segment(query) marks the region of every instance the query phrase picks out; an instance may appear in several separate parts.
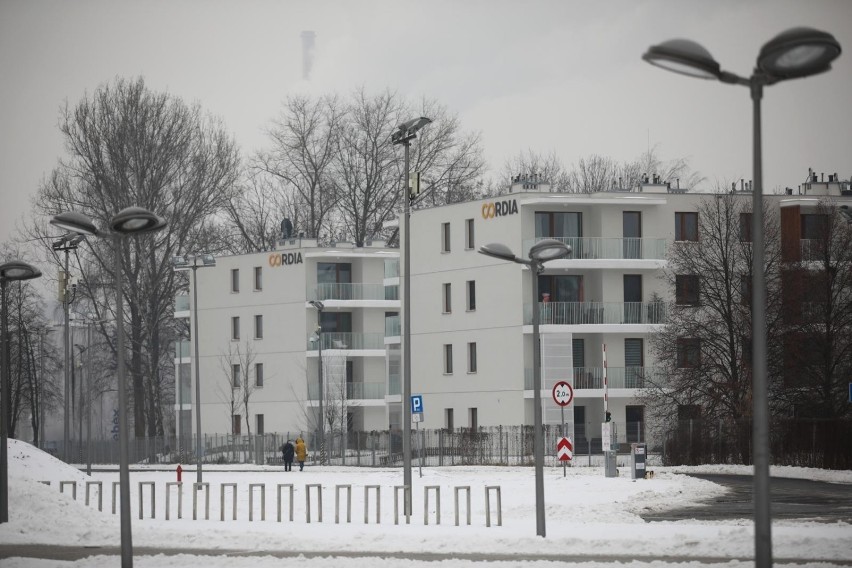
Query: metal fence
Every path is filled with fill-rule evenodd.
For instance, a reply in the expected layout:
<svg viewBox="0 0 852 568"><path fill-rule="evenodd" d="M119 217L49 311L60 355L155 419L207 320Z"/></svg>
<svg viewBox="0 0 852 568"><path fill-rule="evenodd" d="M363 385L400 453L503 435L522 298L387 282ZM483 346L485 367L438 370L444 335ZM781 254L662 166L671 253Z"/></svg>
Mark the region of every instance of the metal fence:
<svg viewBox="0 0 852 568"><path fill-rule="evenodd" d="M298 432L272 433L252 436L223 434L203 435L203 463L240 464L280 464L281 445L301 435L307 443L309 464L319 464L323 452L326 464L371 467L397 467L403 464L401 430L380 431L326 432L324 453L316 444L317 436ZM665 465L752 464L752 430L750 421L729 422L700 420L683 420L650 441L645 438L645 423L617 423L619 452L625 455L629 452L631 442L649 442L649 450ZM446 430L413 429L411 440L414 465L437 466L466 465L533 465L533 426L499 426L486 428ZM852 420L775 420L771 427L770 448L772 464L838 469L852 469ZM179 440L172 438L131 439L129 450L130 464L191 464L196 462L195 436ZM600 437L586 437L584 426L577 424L574 433L574 463L580 465L599 465L602 447ZM119 447L117 440L91 442L91 464L118 464ZM556 441L562 434L560 425L545 425L544 430L545 466L557 466ZM70 442L67 462L84 465L88 458L86 443ZM46 447L63 459L61 443L48 442Z"/></svg>
<svg viewBox="0 0 852 568"><path fill-rule="evenodd" d="M770 430L770 456L772 465L786 465L832 469L852 469L852 420L846 419L825 420L815 419L773 419ZM664 434L661 450L663 465L728 464L753 464L752 425L751 420L731 421L694 420L680 420Z"/></svg>

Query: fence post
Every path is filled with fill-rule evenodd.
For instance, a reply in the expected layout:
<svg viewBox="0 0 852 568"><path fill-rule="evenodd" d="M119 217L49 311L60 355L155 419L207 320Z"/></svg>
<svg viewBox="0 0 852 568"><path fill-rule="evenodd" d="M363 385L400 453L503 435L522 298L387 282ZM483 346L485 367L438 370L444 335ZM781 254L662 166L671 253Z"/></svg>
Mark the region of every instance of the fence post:
<svg viewBox="0 0 852 568"><path fill-rule="evenodd" d="M226 487L232 488L232 516L233 520L237 520L237 483L222 483L220 486L220 521L224 521L225 517L225 491Z"/></svg>
<svg viewBox="0 0 852 568"><path fill-rule="evenodd" d="M85 503L87 507L89 505L90 487L96 485L98 489L98 510L102 512L102 504L103 490L101 481L91 481L87 480L85 483Z"/></svg>
<svg viewBox="0 0 852 568"><path fill-rule="evenodd" d="M339 524L339 498L341 489L346 489L347 493L347 523L351 523L351 514L352 492L352 488L351 484L335 485L335 523Z"/></svg>
<svg viewBox="0 0 852 568"><path fill-rule="evenodd" d="M435 489L436 505L436 524L440 524L440 486L436 485L431 485L427 486L424 486L424 525L428 525L429 508L428 503L429 489Z"/></svg>
<svg viewBox="0 0 852 568"><path fill-rule="evenodd" d="M210 489L210 485L209 482L196 483L196 481L193 485L193 520L197 520L197 494L199 490L203 489L205 494L205 520L209 520Z"/></svg>
<svg viewBox="0 0 852 568"><path fill-rule="evenodd" d="M310 510L310 488L317 488L318 504L318 522L322 522L322 488L321 484L306 484L305 488L306 498L306 522L309 523L311 522Z"/></svg>
<svg viewBox="0 0 852 568"><path fill-rule="evenodd" d="M455 515L455 526L459 526L459 493L462 489L466 491L466 500L467 508L466 506L467 524L471 525L471 490L470 486L456 486L454 489Z"/></svg>
<svg viewBox="0 0 852 568"><path fill-rule="evenodd" d="M407 485L399 485L394 487L394 524L399 524L398 519L398 494L401 489L403 492L403 507L406 520L406 524L410 524L410 517L411 509L404 504L410 502L411 487Z"/></svg>
<svg viewBox="0 0 852 568"><path fill-rule="evenodd" d="M60 481L59 484L60 493L64 493L64 489L65 485L71 485L72 493L72 499L76 501L77 487L75 481Z"/></svg>
<svg viewBox="0 0 852 568"><path fill-rule="evenodd" d="M143 488L146 486L150 486L151 492L151 519L155 518L155 482L151 481L146 482L138 481L139 501L139 520L143 519Z"/></svg>
<svg viewBox="0 0 852 568"><path fill-rule="evenodd" d="M491 527L490 501L489 494L491 490L494 490L496 494L497 512L497 525L502 526L501 487L499 486L485 486L486 508L486 527Z"/></svg>
<svg viewBox="0 0 852 568"><path fill-rule="evenodd" d="M260 487L261 509L261 521L265 521L265 483L249 483L249 521L253 521L253 488Z"/></svg>

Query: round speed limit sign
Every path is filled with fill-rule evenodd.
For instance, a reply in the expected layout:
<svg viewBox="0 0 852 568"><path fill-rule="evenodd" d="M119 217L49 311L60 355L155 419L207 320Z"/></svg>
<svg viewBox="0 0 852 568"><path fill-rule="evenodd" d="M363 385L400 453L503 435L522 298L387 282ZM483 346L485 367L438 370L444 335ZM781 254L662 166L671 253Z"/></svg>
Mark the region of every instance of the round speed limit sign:
<svg viewBox="0 0 852 568"><path fill-rule="evenodd" d="M554 386L552 392L553 398L557 405L564 407L569 405L572 402L574 395L573 389L569 383L564 381L559 381Z"/></svg>

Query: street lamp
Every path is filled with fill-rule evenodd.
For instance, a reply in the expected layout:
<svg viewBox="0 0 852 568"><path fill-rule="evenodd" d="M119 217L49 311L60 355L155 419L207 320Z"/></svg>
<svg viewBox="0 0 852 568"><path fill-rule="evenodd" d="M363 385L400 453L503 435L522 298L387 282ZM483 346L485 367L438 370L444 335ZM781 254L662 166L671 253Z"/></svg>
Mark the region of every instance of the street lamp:
<svg viewBox="0 0 852 568"><path fill-rule="evenodd" d="M8 454L7 450L8 434L11 428L11 389L9 341L8 337L8 311L6 291L7 282L27 280L40 277L42 273L36 268L21 261L14 260L0 264L0 309L2 309L2 321L0 321L0 363L0 375L2 399L0 403L0 454L0 523L8 522Z"/></svg>
<svg viewBox="0 0 852 568"><path fill-rule="evenodd" d="M121 568L132 568L133 563L130 512L130 500L129 483L127 405L123 309L121 239L128 236L154 232L165 228L167 222L156 214L139 207L127 207L115 215L109 222L114 249L115 292L116 296L116 343L118 379L120 463L119 476L121 543ZM52 217L50 224L84 235L97 236L106 236L98 231L91 219L77 212L65 212Z"/></svg>
<svg viewBox="0 0 852 568"><path fill-rule="evenodd" d="M196 272L198 268L216 267L216 262L214 256L210 254L203 254L189 257L175 256L172 261L176 271L192 270L193 307L192 305L193 322L192 337L194 345L194 353L193 357L195 372L195 402L194 407L196 418L196 449L197 471L197 483L202 483L202 460L201 417L200 392L200 378L199 339L197 289L197 277Z"/></svg>
<svg viewBox="0 0 852 568"><path fill-rule="evenodd" d="M404 145L404 162L405 176L403 182L403 212L404 222L403 245L403 312L402 323L403 345L403 382L402 405L404 486L409 487L404 507L406 514L411 514L412 473L411 468L411 410L410 406L411 392L411 335L410 312L411 301L410 284L410 202L412 197L409 189L410 163L409 153L411 140L416 138L416 132L433 121L426 117L418 117L398 125L391 137L392 145Z"/></svg>
<svg viewBox="0 0 852 568"><path fill-rule="evenodd" d="M324 427L325 418L323 412L324 384L323 375L322 352L322 313L324 309L324 304L320 301L311 299L308 303L317 310L317 329L316 327L318 350L318 382L319 394L318 398L319 402L319 434L320 464L325 465Z"/></svg>
<svg viewBox="0 0 852 568"><path fill-rule="evenodd" d="M70 373L71 367L71 352L70 345L71 341L70 322L70 305L74 299L69 294L69 253L79 247L79 243L85 239L84 235L72 232L63 236L52 244L52 250L64 252L64 262L63 277L60 281L61 288L60 293L63 309L64 332L63 345L64 363L63 367L64 373L64 418L63 441L63 458L65 462L69 462L69 448L71 385Z"/></svg>
<svg viewBox="0 0 852 568"><path fill-rule="evenodd" d="M543 469L544 453L544 444L541 402L541 363L539 322L540 314L538 303L538 276L543 270L543 264L549 261L569 257L572 251L571 247L558 240L544 238L531 247L528 260L516 257L509 247L501 243L493 243L482 246L478 252L491 257L528 266L531 272L533 344L534 459L535 463L536 520L537 536L546 537Z"/></svg>
<svg viewBox="0 0 852 568"><path fill-rule="evenodd" d="M752 279L752 329L753 420L755 533L755 558L757 566L771 566L771 521L769 479L769 424L765 310L766 288L764 265L765 246L763 228L761 122L761 101L764 87L785 80L818 74L830 70L832 61L841 54L841 46L831 34L805 27L798 27L784 31L765 44L758 55L755 69L750 77L744 78L723 70L707 50L693 41L682 39L671 40L649 48L642 58L651 64L685 75L749 87L753 104L753 173L754 183L752 199L753 272Z"/></svg>

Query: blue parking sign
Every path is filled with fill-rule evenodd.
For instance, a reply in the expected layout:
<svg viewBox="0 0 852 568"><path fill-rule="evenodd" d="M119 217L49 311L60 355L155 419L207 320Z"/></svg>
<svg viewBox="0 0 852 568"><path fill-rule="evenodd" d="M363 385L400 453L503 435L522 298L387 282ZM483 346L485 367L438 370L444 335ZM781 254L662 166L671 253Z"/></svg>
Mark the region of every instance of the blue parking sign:
<svg viewBox="0 0 852 568"><path fill-rule="evenodd" d="M412 414L421 413L423 412L423 402L422 395L412 395L410 398L410 402L411 410Z"/></svg>

